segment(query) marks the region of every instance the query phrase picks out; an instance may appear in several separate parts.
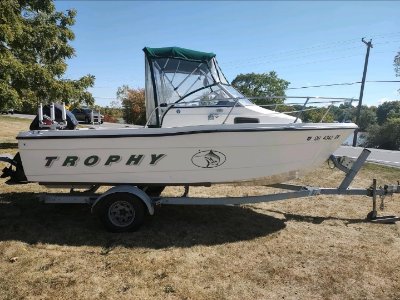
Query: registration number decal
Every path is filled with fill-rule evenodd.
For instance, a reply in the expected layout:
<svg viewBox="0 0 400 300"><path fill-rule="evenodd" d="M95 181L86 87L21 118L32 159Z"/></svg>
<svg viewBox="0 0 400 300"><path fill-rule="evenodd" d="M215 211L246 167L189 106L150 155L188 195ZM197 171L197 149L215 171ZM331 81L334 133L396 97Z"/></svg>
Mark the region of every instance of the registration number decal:
<svg viewBox="0 0 400 300"><path fill-rule="evenodd" d="M335 140L339 139L341 135L327 135L325 136L311 136L307 137L307 141L317 141L324 140L328 141L331 140Z"/></svg>

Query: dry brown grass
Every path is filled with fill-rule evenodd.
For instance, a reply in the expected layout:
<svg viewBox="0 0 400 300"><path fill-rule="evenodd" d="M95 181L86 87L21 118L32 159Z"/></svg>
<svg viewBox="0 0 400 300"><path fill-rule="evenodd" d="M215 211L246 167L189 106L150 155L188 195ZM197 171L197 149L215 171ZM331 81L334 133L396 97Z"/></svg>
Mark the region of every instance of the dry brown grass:
<svg viewBox="0 0 400 300"><path fill-rule="evenodd" d="M32 120L23 119L14 117L6 116L0 116L0 154L4 153L8 153L12 154L16 153L17 149L17 141L15 138L19 131L27 131ZM1 163L0 167L2 167Z"/></svg>
<svg viewBox="0 0 400 300"><path fill-rule="evenodd" d="M138 232L119 234L105 233L87 207L79 205L44 205L36 200L34 193L47 190L35 184L8 186L0 180L0 299L118 299L328 299L400 299L400 224L388 225L367 223L363 220L370 209L370 199L365 197L322 196L239 207L158 207L155 217L149 218ZM246 187L217 186L210 188L193 188L189 195L198 196L254 195L272 191L264 187ZM400 176L399 170L366 165L354 185L366 188L374 176L381 182L395 182ZM316 185L335 186L341 179L341 173L324 166L298 182ZM387 200L387 213L400 213L399 195ZM167 188L164 195L176 195L182 193L181 188ZM0 129L4 125L0 118ZM16 149L2 149L9 152Z"/></svg>

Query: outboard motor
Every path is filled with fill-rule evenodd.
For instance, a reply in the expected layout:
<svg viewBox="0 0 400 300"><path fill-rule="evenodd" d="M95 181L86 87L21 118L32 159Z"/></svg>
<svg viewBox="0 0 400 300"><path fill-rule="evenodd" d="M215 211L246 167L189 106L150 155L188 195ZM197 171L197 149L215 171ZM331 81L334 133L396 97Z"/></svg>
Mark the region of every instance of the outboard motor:
<svg viewBox="0 0 400 300"><path fill-rule="evenodd" d="M22 183L26 183L27 179L23 168L19 152L12 158L6 155L0 156L0 161L5 162L10 164L10 166L6 167L2 170L2 174L0 176L1 178L5 178L10 177L10 179L6 182L7 184Z"/></svg>
<svg viewBox="0 0 400 300"><path fill-rule="evenodd" d="M73 130L77 127L78 123L78 122L75 117L70 111L66 110L66 126L62 128L58 128L60 129L69 130ZM58 123L62 123L63 121L63 105L58 104L54 104L55 117L54 121ZM40 126L39 121L39 115L37 115L30 125L30 130L40 130L45 129ZM47 117L50 121L51 111L51 105L45 105L43 108L43 113L42 114L45 119Z"/></svg>

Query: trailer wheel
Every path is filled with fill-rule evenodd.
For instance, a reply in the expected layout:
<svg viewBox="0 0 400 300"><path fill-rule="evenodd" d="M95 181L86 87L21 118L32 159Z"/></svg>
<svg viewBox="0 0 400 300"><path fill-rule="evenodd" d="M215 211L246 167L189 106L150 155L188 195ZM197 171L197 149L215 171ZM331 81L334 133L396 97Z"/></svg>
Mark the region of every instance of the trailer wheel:
<svg viewBox="0 0 400 300"><path fill-rule="evenodd" d="M142 223L143 223L145 214L143 202L139 198L129 193L113 193L102 199L101 207L99 207L98 214L103 224L109 231L116 232L120 232L133 231L139 228Z"/></svg>

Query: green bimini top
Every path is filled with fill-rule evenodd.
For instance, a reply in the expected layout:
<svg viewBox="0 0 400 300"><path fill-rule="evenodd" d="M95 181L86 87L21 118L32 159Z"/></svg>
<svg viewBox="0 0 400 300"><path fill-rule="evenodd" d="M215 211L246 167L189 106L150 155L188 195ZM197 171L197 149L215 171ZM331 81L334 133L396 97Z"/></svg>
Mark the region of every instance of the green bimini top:
<svg viewBox="0 0 400 300"><path fill-rule="evenodd" d="M178 47L174 47L152 48L146 47L143 49L148 59L157 58L175 58L180 59L193 60L207 62L216 56L214 53L210 53L197 51Z"/></svg>

